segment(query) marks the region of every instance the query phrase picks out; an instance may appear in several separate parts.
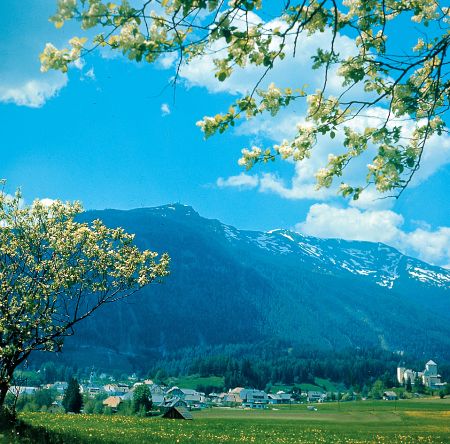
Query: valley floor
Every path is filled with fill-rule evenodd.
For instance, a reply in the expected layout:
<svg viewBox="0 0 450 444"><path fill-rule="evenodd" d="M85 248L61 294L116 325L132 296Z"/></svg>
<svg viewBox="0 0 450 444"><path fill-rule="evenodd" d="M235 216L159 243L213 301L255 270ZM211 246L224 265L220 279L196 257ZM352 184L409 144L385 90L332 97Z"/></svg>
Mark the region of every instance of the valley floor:
<svg viewBox="0 0 450 444"><path fill-rule="evenodd" d="M256 411L226 408L214 408L192 413L195 419L191 421L166 420L159 418L141 418L120 416L78 415L69 415L38 413L24 413L20 415L21 419L31 426L46 429L56 442L68 444L75 443L123 443L132 444L155 443L200 443L331 443L335 444L346 443L356 444L363 443L450 443L450 399L430 399L391 401L368 401L316 404L317 411L307 409L307 405L281 406L262 411ZM17 437L14 442L34 442Z"/></svg>

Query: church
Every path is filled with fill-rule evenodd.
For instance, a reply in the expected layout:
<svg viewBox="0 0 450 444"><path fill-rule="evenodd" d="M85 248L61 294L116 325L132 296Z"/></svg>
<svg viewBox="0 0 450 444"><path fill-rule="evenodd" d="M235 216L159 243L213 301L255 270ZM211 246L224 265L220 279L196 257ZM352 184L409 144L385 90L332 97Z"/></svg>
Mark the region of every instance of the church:
<svg viewBox="0 0 450 444"><path fill-rule="evenodd" d="M445 382L441 382L441 377L438 373L437 364L433 360L429 360L425 365L425 369L421 372L417 372L411 369L406 369L405 364L403 363L399 364L397 368L397 379L400 384L404 385L409 378L412 384L414 384L416 377L420 378L425 386L431 389L438 389L443 388L446 384Z"/></svg>

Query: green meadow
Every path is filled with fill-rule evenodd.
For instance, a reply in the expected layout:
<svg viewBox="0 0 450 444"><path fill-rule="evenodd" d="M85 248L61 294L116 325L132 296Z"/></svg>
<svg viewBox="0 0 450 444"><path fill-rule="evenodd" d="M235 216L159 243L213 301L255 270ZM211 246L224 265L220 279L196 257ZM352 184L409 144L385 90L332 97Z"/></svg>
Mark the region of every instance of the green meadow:
<svg viewBox="0 0 450 444"><path fill-rule="evenodd" d="M308 410L306 405L280 406L262 411L256 411L227 408L215 408L193 413L194 421L167 420L160 418L143 418L118 416L48 414L44 413L24 413L19 416L28 426L14 435L4 436L5 442L45 442L70 444L87 443L124 443L131 444L154 443L290 443L352 443L450 443L450 399L403 400L397 402L369 401L317 404L317 411ZM48 441L41 440L44 433Z"/></svg>

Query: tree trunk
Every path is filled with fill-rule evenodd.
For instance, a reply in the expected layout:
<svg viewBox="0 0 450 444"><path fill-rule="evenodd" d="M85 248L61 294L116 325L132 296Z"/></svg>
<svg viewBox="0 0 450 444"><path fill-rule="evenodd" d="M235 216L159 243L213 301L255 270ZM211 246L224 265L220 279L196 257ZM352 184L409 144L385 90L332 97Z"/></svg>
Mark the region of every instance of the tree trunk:
<svg viewBox="0 0 450 444"><path fill-rule="evenodd" d="M0 381L0 410L2 410L4 406L4 404L9 388L9 381L1 380Z"/></svg>

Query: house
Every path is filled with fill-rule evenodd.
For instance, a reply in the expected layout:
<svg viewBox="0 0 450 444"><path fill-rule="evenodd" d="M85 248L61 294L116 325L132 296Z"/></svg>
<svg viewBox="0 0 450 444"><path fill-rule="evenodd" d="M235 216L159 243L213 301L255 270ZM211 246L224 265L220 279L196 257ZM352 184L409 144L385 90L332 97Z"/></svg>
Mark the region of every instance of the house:
<svg viewBox="0 0 450 444"><path fill-rule="evenodd" d="M59 393L62 393L67 389L68 385L68 383L64 381L56 381L51 387Z"/></svg>
<svg viewBox="0 0 450 444"><path fill-rule="evenodd" d="M111 396L123 396L124 394L129 392L129 390L128 386L125 386L117 384L107 384L103 386L103 391L107 394Z"/></svg>
<svg viewBox="0 0 450 444"><path fill-rule="evenodd" d="M57 400L53 401L50 407L49 406L47 412L50 413L64 413L65 411L63 406L62 406L60 401L55 401Z"/></svg>
<svg viewBox="0 0 450 444"><path fill-rule="evenodd" d="M102 393L102 389L100 387L94 386L89 386L91 387L87 387L87 393L89 397L93 398L97 396L98 394Z"/></svg>
<svg viewBox="0 0 450 444"><path fill-rule="evenodd" d="M171 419L192 420L193 418L191 413L184 407L171 407L161 416L164 418Z"/></svg>
<svg viewBox="0 0 450 444"><path fill-rule="evenodd" d="M217 404L221 402L222 398L220 396L221 394L213 392L209 394L208 397L211 403Z"/></svg>
<svg viewBox="0 0 450 444"><path fill-rule="evenodd" d="M317 391L308 391L307 394L307 401L310 402L322 402L326 399L327 395L325 393Z"/></svg>
<svg viewBox="0 0 450 444"><path fill-rule="evenodd" d="M159 406L160 411L165 412L175 407L183 407L187 408L188 406L186 402L182 399L178 397L172 397L174 398L167 399L162 402Z"/></svg>
<svg viewBox="0 0 450 444"><path fill-rule="evenodd" d="M152 402L155 407L161 405L165 400L165 396L162 394L152 394L151 396Z"/></svg>
<svg viewBox="0 0 450 444"><path fill-rule="evenodd" d="M167 395L173 397L177 397L182 399L189 405L198 407L206 405L206 399L205 394L192 389L187 389L174 387L167 391Z"/></svg>
<svg viewBox="0 0 450 444"><path fill-rule="evenodd" d="M383 400L387 400L389 401L393 400L397 400L397 394L393 391L385 391L383 394Z"/></svg>
<svg viewBox="0 0 450 444"><path fill-rule="evenodd" d="M238 404L242 404L243 401L239 394L235 393L227 392L229 393L224 393L219 395L219 399L222 404L226 406L234 406Z"/></svg>
<svg viewBox="0 0 450 444"><path fill-rule="evenodd" d="M154 394L163 395L165 394L165 390L160 385L156 384L147 384L149 387L150 391L153 397ZM147 383L145 382L144 382L145 384Z"/></svg>
<svg viewBox="0 0 450 444"><path fill-rule="evenodd" d="M120 395L120 397L122 400L123 401L132 401L134 396L134 390L130 390L130 391L122 395Z"/></svg>
<svg viewBox="0 0 450 444"><path fill-rule="evenodd" d="M240 397L242 400L242 406L248 408L261 409L266 408L269 401L268 395L264 391L252 389L245 389L240 392Z"/></svg>
<svg viewBox="0 0 450 444"><path fill-rule="evenodd" d="M285 393L284 391L280 391L275 394L268 394L268 403L271 404L289 404L292 402L292 398L291 394Z"/></svg>
<svg viewBox="0 0 450 444"><path fill-rule="evenodd" d="M118 407L122 401L121 397L117 396L110 396L103 401L103 405L106 407L109 407L116 412Z"/></svg>

